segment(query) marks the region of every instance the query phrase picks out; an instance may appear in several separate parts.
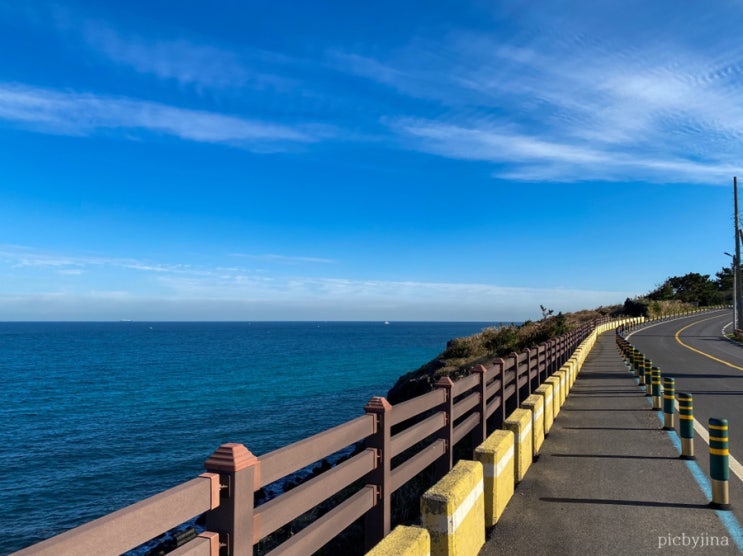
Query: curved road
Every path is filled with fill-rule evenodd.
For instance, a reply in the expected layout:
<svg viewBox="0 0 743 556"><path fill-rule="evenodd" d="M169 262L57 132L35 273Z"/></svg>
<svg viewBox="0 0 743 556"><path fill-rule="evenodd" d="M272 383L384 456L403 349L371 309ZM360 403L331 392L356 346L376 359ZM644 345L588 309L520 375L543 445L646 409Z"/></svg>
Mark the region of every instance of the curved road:
<svg viewBox="0 0 743 556"><path fill-rule="evenodd" d="M723 334L731 330L733 315L731 310L720 310L649 325L628 334L628 340L660 368L663 376L675 378L676 392L690 392L693 396L694 418L704 429L708 429L708 418L713 417L729 419L731 467L731 488L736 478L741 483L734 489L743 488L743 431L743 347L726 339ZM703 443L704 432L697 427L695 449L698 461L706 468L708 464L708 446Z"/></svg>

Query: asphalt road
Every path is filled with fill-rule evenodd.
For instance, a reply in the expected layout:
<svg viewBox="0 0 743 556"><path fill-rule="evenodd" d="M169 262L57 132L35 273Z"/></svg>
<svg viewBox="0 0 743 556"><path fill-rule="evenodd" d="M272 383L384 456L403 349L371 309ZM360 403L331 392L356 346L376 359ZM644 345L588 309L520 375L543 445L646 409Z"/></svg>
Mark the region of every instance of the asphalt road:
<svg viewBox="0 0 743 556"><path fill-rule="evenodd" d="M518 485L501 518L491 531L479 556L508 554L515 556L601 555L714 554L743 554L743 533L739 524L743 521L743 495L731 488L732 513L709 509L710 494L704 468L707 458L700 446L698 463L680 460L675 434L663 431L661 421L619 356L612 333L608 332L598 339L542 447L541 454ZM700 539L718 539L726 542L702 542L689 546L691 536ZM670 343L637 336L644 345ZM693 321L675 322L677 328Z"/></svg>
<svg viewBox="0 0 743 556"><path fill-rule="evenodd" d="M695 418L706 427L710 417L726 418L729 422L731 452L739 461L743 461L743 347L728 340L723 335L722 328L732 322L732 311L719 311L660 323L635 331L628 339L638 349L653 361L661 370L663 376L675 378L676 391L693 393Z"/></svg>
<svg viewBox="0 0 743 556"><path fill-rule="evenodd" d="M731 500L738 514L743 506L743 415L743 347L725 338L724 333L729 331L733 319L732 310L721 310L649 325L632 332L627 339L661 369L662 375L675 378L676 392L687 392L693 394L694 418L707 432L709 417L728 419L729 429ZM701 467L708 471L708 446L703 439L703 431L697 430L695 437L695 451Z"/></svg>

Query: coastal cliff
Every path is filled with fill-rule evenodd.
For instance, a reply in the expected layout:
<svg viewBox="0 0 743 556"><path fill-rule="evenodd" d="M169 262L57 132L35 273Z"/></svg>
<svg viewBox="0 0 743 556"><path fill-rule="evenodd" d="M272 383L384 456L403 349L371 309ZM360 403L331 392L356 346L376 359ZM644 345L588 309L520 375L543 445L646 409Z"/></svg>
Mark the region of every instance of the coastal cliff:
<svg viewBox="0 0 743 556"><path fill-rule="evenodd" d="M487 366L492 364L494 360L525 349L533 347L577 328L583 324L604 316L617 316L625 313L625 305L611 306L571 313L553 315L551 311L542 308L543 318L538 321L527 321L522 324L486 328L481 332L471 336L451 339L442 353L417 369L400 377L388 392L387 398L390 403L396 404L432 390L436 381L443 377L450 377L453 381L469 375L473 367L480 364Z"/></svg>
<svg viewBox="0 0 743 556"><path fill-rule="evenodd" d="M652 318L696 308L699 304L680 300L659 300L646 296L626 300L623 305L602 306L595 309L554 315L552 310L541 307L543 318L537 321L527 321L522 324L486 328L478 334L449 340L443 352L417 369L400 376L387 393L387 400L393 405L425 393L433 389L437 380L447 376L454 380L467 376L476 365L492 365L494 360L528 348L532 348L601 317L642 316Z"/></svg>

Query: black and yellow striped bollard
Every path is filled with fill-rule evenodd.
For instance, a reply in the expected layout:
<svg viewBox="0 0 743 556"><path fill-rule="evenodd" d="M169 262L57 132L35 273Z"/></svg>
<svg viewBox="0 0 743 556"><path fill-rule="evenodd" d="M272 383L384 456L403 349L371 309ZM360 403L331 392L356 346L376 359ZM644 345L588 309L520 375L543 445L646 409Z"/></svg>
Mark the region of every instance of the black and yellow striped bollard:
<svg viewBox="0 0 743 556"><path fill-rule="evenodd" d="M633 366L633 349L631 345L627 343L623 350L623 359L629 371L632 372Z"/></svg>
<svg viewBox="0 0 743 556"><path fill-rule="evenodd" d="M662 410L662 401L661 378L661 371L657 366L653 366L651 372L652 402L652 406L653 410Z"/></svg>
<svg viewBox="0 0 743 556"><path fill-rule="evenodd" d="M641 354L637 349L633 347L631 352L632 370L635 377L639 379L640 375L640 370Z"/></svg>
<svg viewBox="0 0 743 556"><path fill-rule="evenodd" d="M694 447L693 443L694 435L693 396L689 393L679 393L678 395L679 411L679 428L682 450L681 459L690 460L696 459L694 453Z"/></svg>
<svg viewBox="0 0 743 556"><path fill-rule="evenodd" d="M675 430L675 379L668 377L663 377L663 403L664 425L665 430Z"/></svg>
<svg viewBox="0 0 743 556"><path fill-rule="evenodd" d="M719 509L730 509L729 490L729 458L728 435L728 419L709 418L709 425L710 474L712 486L712 500L709 506Z"/></svg>
<svg viewBox="0 0 743 556"><path fill-rule="evenodd" d="M652 396L652 361L646 358L644 362L645 384L645 396Z"/></svg>
<svg viewBox="0 0 743 556"><path fill-rule="evenodd" d="M639 386L646 386L646 365L648 361L644 356L640 354L640 359L638 365L638 370Z"/></svg>

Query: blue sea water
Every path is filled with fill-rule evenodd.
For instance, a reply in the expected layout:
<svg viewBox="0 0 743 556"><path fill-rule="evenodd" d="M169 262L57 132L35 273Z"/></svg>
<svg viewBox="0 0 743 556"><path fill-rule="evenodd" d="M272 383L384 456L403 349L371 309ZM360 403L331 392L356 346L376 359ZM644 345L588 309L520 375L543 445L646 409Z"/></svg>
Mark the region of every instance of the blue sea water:
<svg viewBox="0 0 743 556"><path fill-rule="evenodd" d="M366 402L374 395L384 395L400 375L418 367L442 351L449 339L476 333L491 323L347 322L167 323L122 322L118 323L0 323L0 497L0 554L7 554L186 481L203 472L203 463L222 442L241 442L257 456L361 415Z"/></svg>

